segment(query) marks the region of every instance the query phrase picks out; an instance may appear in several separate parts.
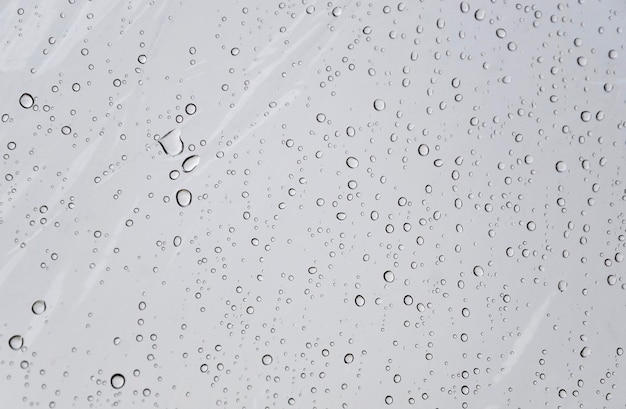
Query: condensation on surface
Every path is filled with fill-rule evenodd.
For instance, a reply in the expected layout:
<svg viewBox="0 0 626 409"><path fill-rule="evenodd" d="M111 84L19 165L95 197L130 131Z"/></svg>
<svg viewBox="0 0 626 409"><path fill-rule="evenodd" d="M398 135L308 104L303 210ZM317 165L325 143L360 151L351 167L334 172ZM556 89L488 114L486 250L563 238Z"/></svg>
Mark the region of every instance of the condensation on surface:
<svg viewBox="0 0 626 409"><path fill-rule="evenodd" d="M1 4L0 105L0 408L39 408L286 408L625 408L626 284L625 88L624 39L626 4L621 1L536 1L279 2L12 0Z"/></svg>

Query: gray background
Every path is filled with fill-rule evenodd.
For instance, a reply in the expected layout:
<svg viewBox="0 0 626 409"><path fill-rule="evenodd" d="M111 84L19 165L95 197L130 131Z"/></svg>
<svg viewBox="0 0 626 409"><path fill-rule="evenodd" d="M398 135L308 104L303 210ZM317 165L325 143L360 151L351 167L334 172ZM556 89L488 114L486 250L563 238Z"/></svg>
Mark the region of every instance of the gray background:
<svg viewBox="0 0 626 409"><path fill-rule="evenodd" d="M626 407L622 348L626 347L624 262L625 230L624 33L626 6L622 1L521 2L505 1L346 2L66 1L5 1L0 8L1 143L0 258L0 407L319 408L419 407L436 408ZM181 164L190 155L199 155L199 166L186 173ZM182 208L176 201L181 188L191 192L191 204ZM35 97L32 108L19 106L24 92ZM119 372L126 382L115 390L110 378ZM11 349L9 338L20 335L24 346ZM32 313L36 300L46 301L45 312ZM172 130L181 139L157 140ZM347 166L349 157L358 159L358 167Z"/></svg>

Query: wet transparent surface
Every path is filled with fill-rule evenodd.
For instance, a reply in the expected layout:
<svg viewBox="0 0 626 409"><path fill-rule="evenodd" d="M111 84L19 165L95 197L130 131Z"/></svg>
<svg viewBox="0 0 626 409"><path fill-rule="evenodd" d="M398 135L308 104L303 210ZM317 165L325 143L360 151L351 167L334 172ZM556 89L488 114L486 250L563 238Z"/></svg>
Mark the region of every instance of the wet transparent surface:
<svg viewBox="0 0 626 409"><path fill-rule="evenodd" d="M622 1L518 2L511 1L331 2L71 1L5 1L0 9L2 35L0 125L2 163L0 181L0 406L8 408L128 407L327 408L605 408L625 407L626 288L624 259L626 238L624 30L626 6Z"/></svg>

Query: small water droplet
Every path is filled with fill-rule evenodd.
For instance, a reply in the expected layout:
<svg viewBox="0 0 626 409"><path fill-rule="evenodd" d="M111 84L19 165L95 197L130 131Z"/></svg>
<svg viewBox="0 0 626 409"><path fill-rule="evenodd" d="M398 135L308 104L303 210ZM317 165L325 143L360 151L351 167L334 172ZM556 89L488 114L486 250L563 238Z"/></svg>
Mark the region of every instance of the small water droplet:
<svg viewBox="0 0 626 409"><path fill-rule="evenodd" d="M560 292L564 292L566 290L567 286L567 282L563 280L560 280L557 286Z"/></svg>
<svg viewBox="0 0 626 409"><path fill-rule="evenodd" d="M380 111L384 110L386 107L386 103L381 99L376 99L373 104L375 110Z"/></svg>
<svg viewBox="0 0 626 409"><path fill-rule="evenodd" d="M420 156L427 156L429 153L429 146L425 144L420 144L418 148L418 152Z"/></svg>
<svg viewBox="0 0 626 409"><path fill-rule="evenodd" d="M558 161L555 166L557 172L565 172L567 169L567 165L566 163L562 161Z"/></svg>
<svg viewBox="0 0 626 409"><path fill-rule="evenodd" d="M262 357L262 363L265 365L270 365L273 361L273 357L271 355L267 354Z"/></svg>
<svg viewBox="0 0 626 409"><path fill-rule="evenodd" d="M21 95L19 99L19 103L22 107L26 109L30 109L34 104L34 99L29 93L25 93Z"/></svg>
<svg viewBox="0 0 626 409"><path fill-rule="evenodd" d="M125 383L125 377L118 373L112 376L110 381L111 385L114 389L119 389L123 387Z"/></svg>
<svg viewBox="0 0 626 409"><path fill-rule="evenodd" d="M176 200L179 206L184 207L185 207L189 206L192 200L192 195L190 191L186 189L180 189L176 194Z"/></svg>
<svg viewBox="0 0 626 409"><path fill-rule="evenodd" d="M168 156L176 156L183 152L184 146L181 136L182 133L180 129L176 128L165 134L165 135L158 139L159 144L160 144L164 151Z"/></svg>
<svg viewBox="0 0 626 409"><path fill-rule="evenodd" d="M193 115L196 113L197 109L196 105L192 103L188 103L185 108L185 112L189 115Z"/></svg>
<svg viewBox="0 0 626 409"><path fill-rule="evenodd" d="M183 171L187 173L191 172L198 166L200 161L200 157L197 155L191 155L184 160L182 165Z"/></svg>
<svg viewBox="0 0 626 409"><path fill-rule="evenodd" d="M480 277L484 275L484 269L480 266L478 265L473 268L473 273L476 277Z"/></svg>
<svg viewBox="0 0 626 409"><path fill-rule="evenodd" d="M32 305L31 309L34 314L39 315L46 311L47 306L46 305L45 301L41 300L36 300Z"/></svg>
<svg viewBox="0 0 626 409"><path fill-rule="evenodd" d="M395 276L393 272L389 270L388 270L384 272L383 277L386 282L389 283L393 282L395 280Z"/></svg>
<svg viewBox="0 0 626 409"><path fill-rule="evenodd" d="M145 54L144 56L143 54L138 56L138 62L142 64L145 64L147 62L147 58Z"/></svg>
<svg viewBox="0 0 626 409"><path fill-rule="evenodd" d="M349 353L344 356L344 363L349 364L353 362L354 361L354 357L353 354Z"/></svg>

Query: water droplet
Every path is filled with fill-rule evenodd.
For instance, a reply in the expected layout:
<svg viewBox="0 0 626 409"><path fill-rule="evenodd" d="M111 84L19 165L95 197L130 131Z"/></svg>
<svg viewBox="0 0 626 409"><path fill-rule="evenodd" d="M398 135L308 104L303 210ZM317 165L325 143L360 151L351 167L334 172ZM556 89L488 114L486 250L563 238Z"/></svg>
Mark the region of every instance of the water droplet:
<svg viewBox="0 0 626 409"><path fill-rule="evenodd" d="M567 397L567 393L564 389L560 389L558 392L558 396L561 398L565 398Z"/></svg>
<svg viewBox="0 0 626 409"><path fill-rule="evenodd" d="M344 356L344 363L349 364L353 362L354 361L354 357L353 354L349 353Z"/></svg>
<svg viewBox="0 0 626 409"><path fill-rule="evenodd" d="M191 155L184 160L182 164L183 171L187 173L192 172L198 165L200 161L200 157L197 155Z"/></svg>
<svg viewBox="0 0 626 409"><path fill-rule="evenodd" d="M196 113L197 109L196 105L192 103L186 104L185 111L188 115L192 115Z"/></svg>
<svg viewBox="0 0 626 409"><path fill-rule="evenodd" d="M359 165L359 160L353 157L348 157L346 161L346 164L349 168L353 169L358 167Z"/></svg>
<svg viewBox="0 0 626 409"><path fill-rule="evenodd" d="M114 389L119 389L123 387L125 383L125 377L118 373L112 376L110 381L111 385Z"/></svg>
<svg viewBox="0 0 626 409"><path fill-rule="evenodd" d="M316 118L317 122L322 123L326 120L326 118L325 114L321 113L318 113L316 116Z"/></svg>
<svg viewBox="0 0 626 409"><path fill-rule="evenodd" d="M375 110L380 111L384 110L386 107L386 103L381 99L376 99L373 104Z"/></svg>
<svg viewBox="0 0 626 409"><path fill-rule="evenodd" d="M23 346L24 340L23 342L23 337L20 335L14 335L9 339L8 343L9 345L12 350L20 350Z"/></svg>
<svg viewBox="0 0 626 409"><path fill-rule="evenodd" d="M165 134L165 135L158 139L158 141L162 148L165 153L169 156L177 156L183 152L184 146L181 136L182 133L180 129L176 128Z"/></svg>
<svg viewBox="0 0 626 409"><path fill-rule="evenodd" d="M530 231L534 231L536 229L536 225L534 221L529 221L527 224L527 229Z"/></svg>
<svg viewBox="0 0 626 409"><path fill-rule="evenodd" d="M567 169L567 165L566 163L562 161L558 161L555 166L555 167L558 172L565 172Z"/></svg>
<svg viewBox="0 0 626 409"><path fill-rule="evenodd" d="M360 307L362 307L365 303L365 298L361 295L357 295L355 298L355 304Z"/></svg>
<svg viewBox="0 0 626 409"><path fill-rule="evenodd" d="M184 207L185 207L189 206L192 200L192 195L190 191L186 189L180 189L176 194L176 200L179 206Z"/></svg>
<svg viewBox="0 0 626 409"><path fill-rule="evenodd" d="M271 355L267 354L262 357L262 363L265 365L270 365L273 361L273 357Z"/></svg>
<svg viewBox="0 0 626 409"><path fill-rule="evenodd" d="M46 305L45 301L41 300L36 300L32 305L31 309L34 314L39 315L46 311L47 306Z"/></svg>
<svg viewBox="0 0 626 409"><path fill-rule="evenodd" d="M231 54L232 56L236 56L240 53L240 49L236 47L235 47L231 49Z"/></svg>
<svg viewBox="0 0 626 409"><path fill-rule="evenodd" d="M614 275L609 275L607 278L607 283L612 286L616 284L617 282L617 277Z"/></svg>
<svg viewBox="0 0 626 409"><path fill-rule="evenodd" d="M342 13L342 8L340 7L335 7L332 11L332 15L335 17L339 17Z"/></svg>
<svg viewBox="0 0 626 409"><path fill-rule="evenodd" d="M175 236L173 242L173 243L175 247L179 247L180 246L182 242L182 238L179 236Z"/></svg>
<svg viewBox="0 0 626 409"><path fill-rule="evenodd" d="M501 39L506 37L506 30L502 28L498 28L496 31L496 36Z"/></svg>
<svg viewBox="0 0 626 409"><path fill-rule="evenodd" d="M429 146L425 144L420 144L418 148L418 152L420 156L427 156L429 153Z"/></svg>
<svg viewBox="0 0 626 409"><path fill-rule="evenodd" d="M473 268L473 273L476 277L480 277L484 275L484 269L480 266L478 265Z"/></svg>
<svg viewBox="0 0 626 409"><path fill-rule="evenodd" d="M395 276L393 272L389 270L388 270L384 272L383 277L386 282L389 283L393 282L395 280Z"/></svg>
<svg viewBox="0 0 626 409"><path fill-rule="evenodd" d="M567 282L563 280L560 280L557 286L560 292L564 292L566 290L567 286Z"/></svg>
<svg viewBox="0 0 626 409"><path fill-rule="evenodd" d="M591 354L591 350L589 347L585 346L585 348L584 346L580 352L580 356L584 358L589 357Z"/></svg>
<svg viewBox="0 0 626 409"><path fill-rule="evenodd" d="M144 54L140 55L139 54L138 61L139 63L144 64L147 62L147 58L146 55L142 55Z"/></svg>
<svg viewBox="0 0 626 409"><path fill-rule="evenodd" d="M29 93L25 93L21 95L19 99L19 103L22 107L26 109L30 109L34 104L34 99Z"/></svg>

